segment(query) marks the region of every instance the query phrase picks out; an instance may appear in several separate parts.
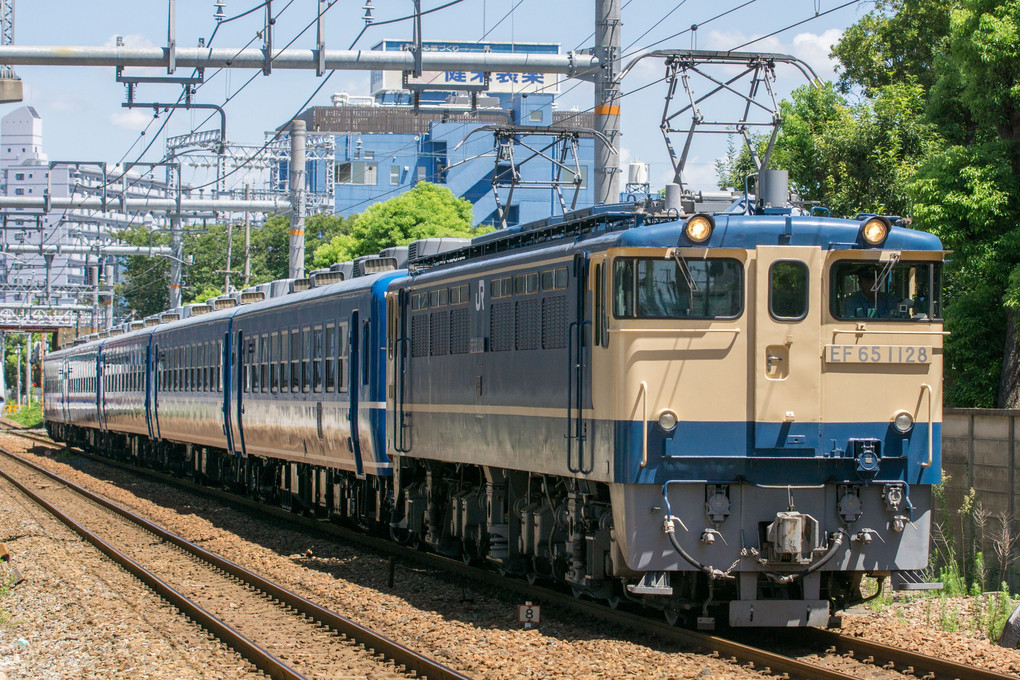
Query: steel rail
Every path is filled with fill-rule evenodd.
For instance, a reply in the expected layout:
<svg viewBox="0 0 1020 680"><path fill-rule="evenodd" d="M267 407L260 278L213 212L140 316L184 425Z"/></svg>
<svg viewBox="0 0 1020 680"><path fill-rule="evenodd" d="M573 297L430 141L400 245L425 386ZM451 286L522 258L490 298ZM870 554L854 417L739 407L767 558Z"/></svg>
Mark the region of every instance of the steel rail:
<svg viewBox="0 0 1020 680"><path fill-rule="evenodd" d="M87 498L119 515L190 554L229 574L239 580L320 623L418 674L433 680L471 680L443 665L280 586L242 567L200 547L125 509L105 498L9 452L0 449L5 454L38 472L70 488Z"/></svg>
<svg viewBox="0 0 1020 680"><path fill-rule="evenodd" d="M902 669L919 677L929 677L935 680L1016 680L1016 676L1003 674L993 671L965 665L957 662L942 659L864 639L851 637L830 631L810 629L807 634L818 642L844 653L853 653L855 657L863 658L872 657L877 666L891 664L898 670Z"/></svg>
<svg viewBox="0 0 1020 680"><path fill-rule="evenodd" d="M5 471L0 469L0 475L33 501L107 556L116 564L132 574L169 603L233 649L244 658L275 680L305 680L304 676L295 671L268 652L167 584L126 555L120 552L41 497ZM7 455L30 466L35 467L9 452L2 451Z"/></svg>

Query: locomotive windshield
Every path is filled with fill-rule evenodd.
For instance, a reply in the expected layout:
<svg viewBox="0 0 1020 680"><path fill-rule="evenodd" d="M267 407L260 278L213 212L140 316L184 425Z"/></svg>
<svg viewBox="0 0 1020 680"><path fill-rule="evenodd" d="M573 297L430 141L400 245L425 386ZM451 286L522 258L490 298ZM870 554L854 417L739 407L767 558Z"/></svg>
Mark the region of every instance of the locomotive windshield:
<svg viewBox="0 0 1020 680"><path fill-rule="evenodd" d="M613 289L614 315L618 318L692 318L699 319L732 318L741 316L743 304L743 268L739 261L731 259L707 259L619 258L614 263Z"/></svg>
<svg viewBox="0 0 1020 680"><path fill-rule="evenodd" d="M865 318L883 320L903 320L926 321L933 319L941 319L941 263L899 261L863 263L859 261L846 261L835 263L831 273L830 311L836 319L854 319Z"/></svg>

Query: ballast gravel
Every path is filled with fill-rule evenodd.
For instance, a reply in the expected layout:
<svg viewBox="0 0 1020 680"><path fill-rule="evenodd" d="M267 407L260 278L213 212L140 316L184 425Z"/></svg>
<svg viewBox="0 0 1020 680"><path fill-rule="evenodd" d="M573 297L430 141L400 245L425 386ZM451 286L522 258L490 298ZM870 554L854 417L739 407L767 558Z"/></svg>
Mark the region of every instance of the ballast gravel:
<svg viewBox="0 0 1020 680"><path fill-rule="evenodd" d="M641 639L626 630L599 630L599 624L543 609L541 626L525 631L517 619L516 603L482 587L457 584L425 570L397 566L393 588L387 587L387 560L356 549L309 537L231 508L137 478L86 459L48 451L10 435L0 434L0 446L19 453L29 448L44 466L209 549L470 677L480 679L585 680L599 678L680 680L763 678L763 674L717 659ZM4 482L0 482L0 539L11 553L10 565L0 564L0 577L17 567L26 580L0 595L0 680L31 678L249 678L259 673L55 521ZM865 613L843 617L847 632L1020 676L1020 651L1006 650L962 634L936 632L922 621L904 621L888 614Z"/></svg>

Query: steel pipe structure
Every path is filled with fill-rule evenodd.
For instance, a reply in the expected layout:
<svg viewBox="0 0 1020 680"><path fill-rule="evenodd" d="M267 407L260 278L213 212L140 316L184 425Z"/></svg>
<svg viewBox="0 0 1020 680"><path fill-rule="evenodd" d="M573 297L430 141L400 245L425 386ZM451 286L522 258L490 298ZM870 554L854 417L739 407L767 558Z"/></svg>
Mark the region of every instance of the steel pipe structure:
<svg viewBox="0 0 1020 680"><path fill-rule="evenodd" d="M42 211L76 209L127 212L167 211L172 212L212 211L225 212L266 212L289 213L291 209L290 201L282 198L278 199L244 200L240 199L146 198L128 198L106 199L99 197L50 197L0 196L0 208L17 208Z"/></svg>
<svg viewBox="0 0 1020 680"><path fill-rule="evenodd" d="M0 65L96 66L166 68L171 72L176 68L218 69L222 68L263 69L268 59L261 49L156 47L98 46L24 46L0 45ZM572 76L592 73L600 67L598 57L579 53L551 54L426 52L421 55L421 70L428 71L532 72L561 74ZM319 50L303 49L274 50L271 61L272 69L414 71L415 54L405 51L357 50L326 50L320 55Z"/></svg>
<svg viewBox="0 0 1020 680"><path fill-rule="evenodd" d="M103 256L110 256L153 255L168 256L173 254L171 248L167 246L138 246L106 245L98 243L92 246L78 245L47 245L9 244L3 247L0 253L45 255L68 254L99 254Z"/></svg>

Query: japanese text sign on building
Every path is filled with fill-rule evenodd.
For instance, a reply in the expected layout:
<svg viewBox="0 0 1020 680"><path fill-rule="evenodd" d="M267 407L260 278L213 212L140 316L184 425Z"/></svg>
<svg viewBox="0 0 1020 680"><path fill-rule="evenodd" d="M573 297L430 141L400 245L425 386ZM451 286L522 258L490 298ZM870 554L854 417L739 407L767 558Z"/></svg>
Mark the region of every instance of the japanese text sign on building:
<svg viewBox="0 0 1020 680"><path fill-rule="evenodd" d="M469 71L426 71L418 78L396 71L372 71L371 76L372 95L387 90L410 89L420 89L461 91L482 90L494 93L539 93L558 94L560 90L559 76L538 72L505 72L495 71L488 73ZM559 54L559 44L531 43L490 43L428 42L423 44L423 52L477 52L535 54ZM412 47L408 42L385 40L374 48L388 51L407 50Z"/></svg>

